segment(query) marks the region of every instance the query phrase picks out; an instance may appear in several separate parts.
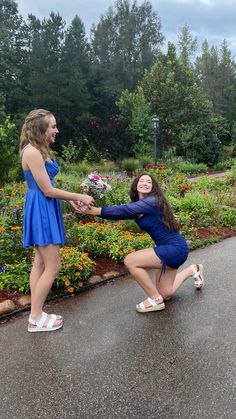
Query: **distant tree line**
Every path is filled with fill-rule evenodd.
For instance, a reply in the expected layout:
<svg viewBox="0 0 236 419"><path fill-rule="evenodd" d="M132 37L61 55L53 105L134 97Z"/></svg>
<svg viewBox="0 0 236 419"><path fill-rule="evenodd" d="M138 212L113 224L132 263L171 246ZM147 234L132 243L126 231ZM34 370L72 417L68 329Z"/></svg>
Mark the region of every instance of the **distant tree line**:
<svg viewBox="0 0 236 419"><path fill-rule="evenodd" d="M213 163L219 160L223 152L233 156L236 148L236 81L235 64L226 41L218 49L204 41L201 54L194 59L197 48L197 39L193 37L186 24L181 31L177 45L169 42L167 52L162 51L164 36L161 30L161 20L149 1L144 1L139 7L136 1L118 0L101 18L98 24L92 26L90 41L86 37L84 25L79 16L75 16L68 28L61 16L52 12L47 19L40 20L30 13L26 22L19 14L17 3L11 0L0 0L0 127L0 164L4 157L1 151L6 149L6 132L11 130L11 146L17 143L17 134L13 134L11 123L15 124L17 132L25 116L31 109L43 107L52 111L56 116L60 132L57 144L58 151L72 140L79 151L78 159L88 158L89 154L101 158L119 160L125 157L138 157L150 154L152 149L152 133L151 116L156 113L160 120L158 135L158 155L174 153L197 162Z"/></svg>

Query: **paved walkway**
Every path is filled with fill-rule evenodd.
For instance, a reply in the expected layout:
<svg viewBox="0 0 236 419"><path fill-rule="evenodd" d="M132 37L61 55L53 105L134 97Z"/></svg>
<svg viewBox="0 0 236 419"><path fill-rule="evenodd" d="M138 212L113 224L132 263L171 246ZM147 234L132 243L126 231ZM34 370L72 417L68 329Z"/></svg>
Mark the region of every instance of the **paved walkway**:
<svg viewBox="0 0 236 419"><path fill-rule="evenodd" d="M192 280L187 281L172 300L166 304L166 310L158 313L139 314L135 312L135 303L143 299L143 293L130 277L120 279L50 306L47 310L53 310L64 315L66 323L61 331L45 334L27 334L27 312L0 327L0 419L32 419L37 418L54 419L116 419L235 419L235 345L236 341L235 315L236 236L203 249L191 252L188 263L201 262L206 266L206 287L200 292L194 290Z"/></svg>

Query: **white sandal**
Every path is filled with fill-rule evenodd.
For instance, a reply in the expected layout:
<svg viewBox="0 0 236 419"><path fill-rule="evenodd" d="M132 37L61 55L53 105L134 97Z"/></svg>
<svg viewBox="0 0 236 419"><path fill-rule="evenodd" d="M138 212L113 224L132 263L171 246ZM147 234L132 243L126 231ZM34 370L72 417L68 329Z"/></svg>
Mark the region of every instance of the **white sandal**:
<svg viewBox="0 0 236 419"><path fill-rule="evenodd" d="M150 305L149 307L145 307L144 302L144 301L136 305L136 310L139 312L148 312L157 311L165 309L165 304L163 300L162 296L156 297L158 298L153 299L149 297L148 296L147 300ZM161 301L159 304L158 301L161 300Z"/></svg>
<svg viewBox="0 0 236 419"><path fill-rule="evenodd" d="M28 324L28 332L47 332L56 330L60 329L63 325L63 324L62 320L59 324L55 324L60 321L55 314L49 315L43 312L41 316L40 320L36 321L30 318L29 317Z"/></svg>
<svg viewBox="0 0 236 419"><path fill-rule="evenodd" d="M56 319L58 320L62 320L63 322L63 316L59 315L56 315ZM47 314L45 315L50 316L53 314L49 314L43 311L42 314Z"/></svg>
<svg viewBox="0 0 236 419"><path fill-rule="evenodd" d="M203 265L201 264L197 264L195 265L191 265L191 267L194 273L193 275L195 288L199 290L204 286L204 280L203 269Z"/></svg>

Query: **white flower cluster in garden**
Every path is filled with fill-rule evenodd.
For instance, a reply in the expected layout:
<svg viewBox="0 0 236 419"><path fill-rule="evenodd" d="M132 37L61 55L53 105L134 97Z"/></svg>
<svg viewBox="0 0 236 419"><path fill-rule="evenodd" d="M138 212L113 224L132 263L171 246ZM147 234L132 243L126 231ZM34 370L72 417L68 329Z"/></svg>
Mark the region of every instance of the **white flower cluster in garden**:
<svg viewBox="0 0 236 419"><path fill-rule="evenodd" d="M81 183L80 187L83 192L96 198L97 197L102 198L107 191L111 189L111 185L106 182L109 180L109 176L106 176L102 177L96 172L92 172L94 173L89 174L85 180Z"/></svg>

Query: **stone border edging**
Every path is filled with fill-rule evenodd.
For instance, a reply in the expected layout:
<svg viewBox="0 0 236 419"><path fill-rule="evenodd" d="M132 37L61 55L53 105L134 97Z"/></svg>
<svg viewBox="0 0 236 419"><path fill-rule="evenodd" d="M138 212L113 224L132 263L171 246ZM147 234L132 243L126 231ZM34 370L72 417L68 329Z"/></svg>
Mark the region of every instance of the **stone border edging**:
<svg viewBox="0 0 236 419"><path fill-rule="evenodd" d="M128 276L128 270L127 272L123 272L115 276L111 276L96 282L92 284L88 284L84 285L76 295L77 295L89 289L105 284L105 283L113 281L122 277ZM30 303L25 306L17 309L11 312L1 315L0 316L0 325L6 323L6 321L10 320L11 318L16 317L24 312L29 311L30 307ZM73 294L66 294L64 295L54 295L50 297L48 297L45 303L46 304L51 302L58 301L76 296Z"/></svg>

